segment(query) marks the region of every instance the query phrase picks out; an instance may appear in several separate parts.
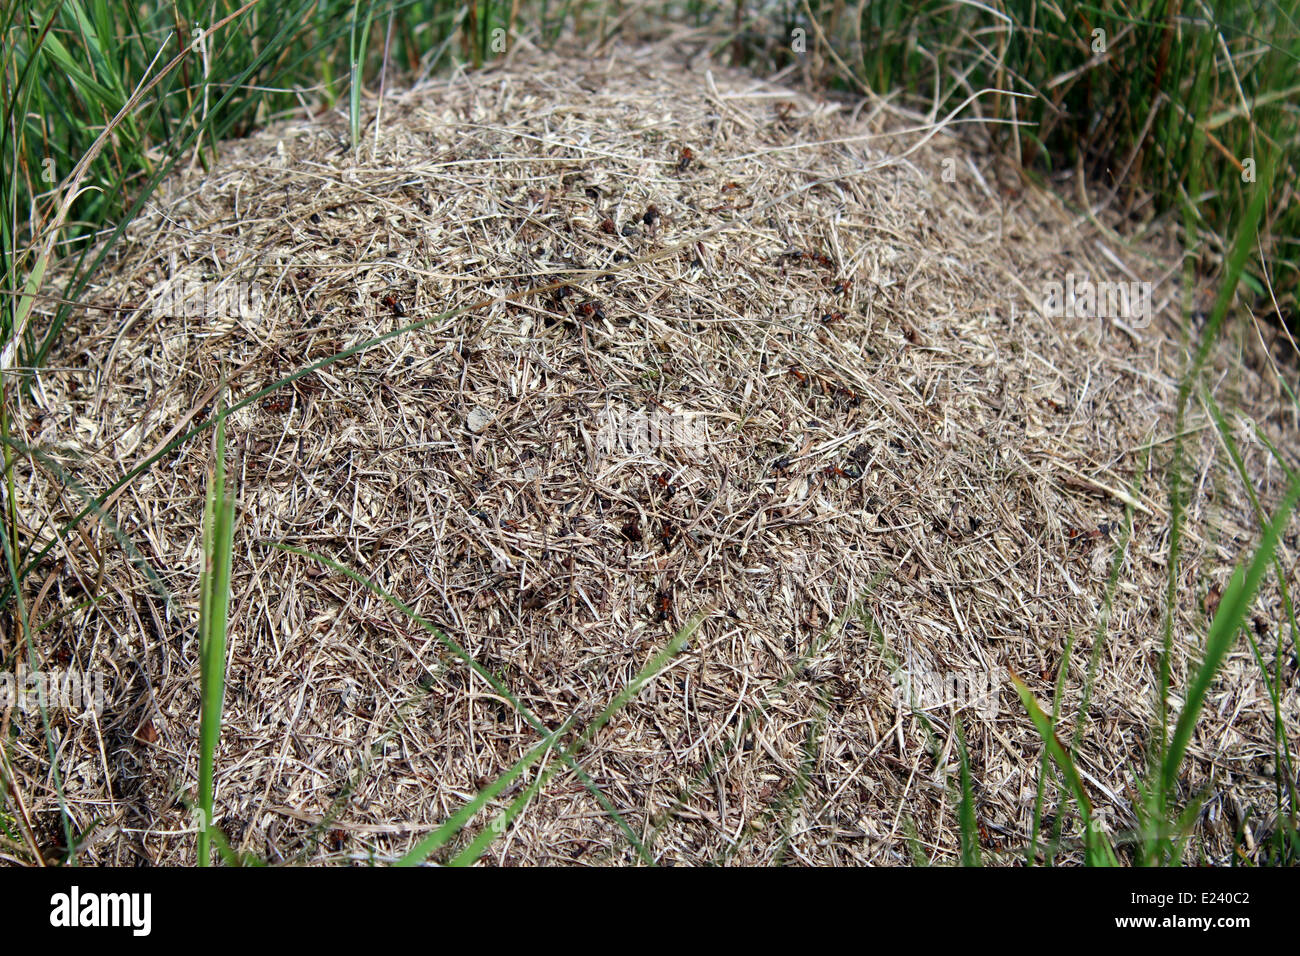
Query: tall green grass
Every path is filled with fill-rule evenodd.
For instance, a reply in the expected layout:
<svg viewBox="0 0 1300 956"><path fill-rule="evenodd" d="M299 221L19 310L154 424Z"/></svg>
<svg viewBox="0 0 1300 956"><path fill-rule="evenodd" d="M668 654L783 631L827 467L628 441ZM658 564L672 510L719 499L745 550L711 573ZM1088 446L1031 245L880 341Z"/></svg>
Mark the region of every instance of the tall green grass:
<svg viewBox="0 0 1300 956"><path fill-rule="evenodd" d="M985 107L984 117L1013 123L991 128L1006 148L1032 171L1082 170L1090 184L1089 205L1113 207L1137 223L1161 214L1188 215L1197 228L1189 252L1206 274L1218 274L1225 253L1244 226L1248 201L1260 188L1260 169L1278 162L1278 182L1269 197L1259 238L1264 255L1244 268L1239 279L1265 310L1272 309L1271 284L1281 316L1295 324L1300 275L1300 205L1293 200L1300 183L1300 1L1271 0L1249 5L1226 0L1098 0L1045 3L1040 0L928 0L850 5L838 0L786 0L756 26L741 30L739 47L756 60L781 65L817 58L825 82L855 91L866 85L883 95L898 96L937 117L975 91L987 87L1033 95L1029 100L1001 96ZM732 3L701 6L720 29L729 20ZM796 53L790 38L794 30L803 29L808 53Z"/></svg>
<svg viewBox="0 0 1300 956"><path fill-rule="evenodd" d="M42 279L52 260L76 256L77 268L66 294L73 301L160 179L180 160L207 163L218 140L241 135L281 113L300 110L304 102L326 108L347 97L355 140L362 87L374 93L381 72L411 77L447 64L455 51L447 47L466 17L464 4L453 0L159 0L138 4L101 0L13 0L0 14L4 43L0 61L0 178L4 192L0 207L0 342L21 334L21 366L40 366L66 321L68 304L52 303ZM493 55L493 30L510 26L508 9L498 0L478 0L476 19L485 28L464 43L466 55L479 63Z"/></svg>
<svg viewBox="0 0 1300 956"><path fill-rule="evenodd" d="M1157 704L1158 723L1151 730L1147 766L1140 769L1136 832L1130 835L1135 861L1143 865L1182 865L1204 795L1182 796L1181 775L1194 728L1229 649L1244 635L1250 641L1274 706L1273 742L1276 758L1277 861L1300 861L1296 793L1288 734L1281 717L1278 693L1284 644L1280 623L1272 681L1264 658L1246 625L1252 601L1270 568L1275 571L1292 631L1292 647L1297 639L1295 612L1276 552L1282 531L1291 523L1300 495L1300 477L1279 454L1277 461L1290 478L1287 490L1272 516L1264 515L1232 434L1221 414L1214 422L1260 519L1260 539L1250 560L1239 562L1205 634L1200 661L1188 681L1181 710L1169 727L1174 621L1179 603L1185 509L1183 443L1184 419L1190 394L1202 388L1202 371L1232 302L1237 284L1256 242L1275 170L1271 164L1262 171L1264 187L1252 197L1226 263L1218 299L1194 349L1180 387L1174 432L1175 453L1168 471L1171 522L1164 614L1164 639ZM1118 860L1113 843L1095 828L1091 800L1075 765L1073 748L1063 744L1057 733L1057 721L1042 710L1025 684L1013 673L1016 690L1045 743L1046 752L1067 786L1083 824L1083 848L1086 862L1111 866ZM1101 619L1108 620L1115 573ZM1033 840L1036 844L1042 788L1040 783L1040 801L1036 806ZM1119 549L1122 555L1132 511ZM1069 647L1060 669L1067 670ZM1055 713L1062 687L1058 680ZM1033 863L1033 843L1028 860Z"/></svg>

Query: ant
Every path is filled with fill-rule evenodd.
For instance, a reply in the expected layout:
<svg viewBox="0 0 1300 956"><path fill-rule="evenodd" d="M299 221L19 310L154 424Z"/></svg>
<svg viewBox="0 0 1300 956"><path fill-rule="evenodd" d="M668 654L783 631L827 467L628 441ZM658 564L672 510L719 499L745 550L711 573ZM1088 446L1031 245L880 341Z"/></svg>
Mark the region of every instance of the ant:
<svg viewBox="0 0 1300 956"><path fill-rule="evenodd" d="M670 592L661 590L657 592L656 599L657 614L655 618L659 621L666 621L670 618L672 611L672 598Z"/></svg>
<svg viewBox="0 0 1300 956"><path fill-rule="evenodd" d="M266 399L261 405L266 411L274 413L281 413L286 412L292 407L292 397L286 394L283 394Z"/></svg>
<svg viewBox="0 0 1300 956"><path fill-rule="evenodd" d="M844 316L843 312L837 311L833 311L822 316L822 322L825 324L829 324L843 320Z"/></svg>
<svg viewBox="0 0 1300 956"><path fill-rule="evenodd" d="M1103 537L1108 538L1113 530L1118 526L1118 522L1104 523L1095 529L1087 529L1072 527L1065 529L1070 543L1085 547L1095 543Z"/></svg>
<svg viewBox="0 0 1300 956"><path fill-rule="evenodd" d="M602 307L598 302L592 301L587 301L580 304L577 308L578 313L585 317L603 321L606 317Z"/></svg>
<svg viewBox="0 0 1300 956"><path fill-rule="evenodd" d="M677 165L677 169L679 173L684 172L688 169L695 158L694 154L691 148L687 146L682 148Z"/></svg>
<svg viewBox="0 0 1300 956"><path fill-rule="evenodd" d="M850 462L846 467L842 467L832 464L823 469L823 473L827 478L836 477L852 480L859 480L862 476L862 471L861 467L854 463Z"/></svg>
<svg viewBox="0 0 1300 956"><path fill-rule="evenodd" d="M394 316L400 317L405 314L405 310L395 294L391 293L386 293L379 299L382 305L390 310Z"/></svg>
<svg viewBox="0 0 1300 956"><path fill-rule="evenodd" d="M564 300L574 293L574 289L570 286L566 284L555 288L551 293L550 311L557 313L562 313Z"/></svg>
<svg viewBox="0 0 1300 956"><path fill-rule="evenodd" d="M677 489L670 481L670 474L666 471L660 474L655 476L655 480L659 487L665 490L667 496L672 497Z"/></svg>
<svg viewBox="0 0 1300 956"><path fill-rule="evenodd" d="M853 280L851 277L838 281L833 287L832 292L837 295L850 292L852 286Z"/></svg>
<svg viewBox="0 0 1300 956"><path fill-rule="evenodd" d="M777 257L778 264L784 260L788 260L792 262L797 262L806 258L817 264L829 269L835 269L835 264L830 258L819 252L804 251L797 248L793 248Z"/></svg>
<svg viewBox="0 0 1300 956"><path fill-rule="evenodd" d="M661 214L657 206L653 203L648 205L642 216L642 222L648 226L653 226Z"/></svg>
<svg viewBox="0 0 1300 956"><path fill-rule="evenodd" d="M860 397L847 387L839 385L835 385L832 390L834 398L841 400L853 407L857 407L860 403Z"/></svg>

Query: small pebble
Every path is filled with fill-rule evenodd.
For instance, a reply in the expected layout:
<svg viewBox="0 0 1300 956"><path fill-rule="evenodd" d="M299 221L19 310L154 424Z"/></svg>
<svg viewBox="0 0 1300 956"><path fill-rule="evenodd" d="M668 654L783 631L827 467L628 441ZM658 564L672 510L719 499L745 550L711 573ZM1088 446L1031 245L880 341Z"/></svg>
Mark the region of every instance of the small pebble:
<svg viewBox="0 0 1300 956"><path fill-rule="evenodd" d="M492 419L491 413L481 407L475 407L467 414L466 424L469 430L475 434L481 434L488 426Z"/></svg>

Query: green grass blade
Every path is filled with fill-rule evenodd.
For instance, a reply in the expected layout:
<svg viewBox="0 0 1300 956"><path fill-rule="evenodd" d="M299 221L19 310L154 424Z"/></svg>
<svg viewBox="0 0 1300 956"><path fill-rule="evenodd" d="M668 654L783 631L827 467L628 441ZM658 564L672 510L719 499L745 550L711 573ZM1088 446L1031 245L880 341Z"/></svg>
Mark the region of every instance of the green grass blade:
<svg viewBox="0 0 1300 956"><path fill-rule="evenodd" d="M1026 710L1044 742L1048 752L1063 775L1076 801L1084 827L1085 849L1089 863L1096 865L1118 865L1113 849L1103 835L1096 831L1091 802L1069 751L1057 737L1051 719L1043 712L1026 684L1013 672L1009 670L1009 674Z"/></svg>
<svg viewBox="0 0 1300 956"><path fill-rule="evenodd" d="M457 642L382 587L340 563L322 555L279 542L266 542L277 549L302 556L318 562L347 577L366 588L429 633L509 702L534 731L545 738L552 733L542 723L501 680L481 665ZM562 757L617 825L645 862L652 862L651 856L635 833L601 790L565 751Z"/></svg>
<svg viewBox="0 0 1300 956"><path fill-rule="evenodd" d="M1238 566L1222 596L1208 633L1204 657L1188 689L1186 702L1177 720L1161 771L1165 793L1171 792L1176 783L1180 764L1190 741L1193 728L1203 706L1205 697L1222 661L1243 623L1251 602L1272 559L1282 531L1289 523L1300 496L1300 481L1293 480L1263 534L1259 545L1248 567Z"/></svg>
<svg viewBox="0 0 1300 956"><path fill-rule="evenodd" d="M223 702L226 656L226 635L230 592L235 508L233 486L228 486L225 462L225 415L219 413L215 441L215 466L210 480L205 510L203 552L204 567L201 576L199 637L201 701L199 754L200 760L198 810L200 814L197 848L198 866L210 866L210 831L213 825L215 755L219 738Z"/></svg>
<svg viewBox="0 0 1300 956"><path fill-rule="evenodd" d="M973 787L969 758L961 722L959 717L954 717L954 731L956 735L960 767L960 803L959 808L961 851L961 863L963 867L981 867L982 863L979 839L979 831L975 813Z"/></svg>
<svg viewBox="0 0 1300 956"><path fill-rule="evenodd" d="M570 759L592 739L599 730L675 657L698 628L704 616L702 612L691 618L665 646L607 706L601 713L563 753ZM452 865L464 866L476 862L491 844L505 831L505 827L523 808L532 797L541 790L558 769L557 764L542 775L522 794L512 804L497 824L480 832L469 846L452 861Z"/></svg>
<svg viewBox="0 0 1300 956"><path fill-rule="evenodd" d="M474 815L493 798L512 783L545 753L550 750L571 726L571 722L567 722L548 735L507 771L483 789L470 801L453 814L436 830L421 840L394 864L401 867L419 865L459 833Z"/></svg>

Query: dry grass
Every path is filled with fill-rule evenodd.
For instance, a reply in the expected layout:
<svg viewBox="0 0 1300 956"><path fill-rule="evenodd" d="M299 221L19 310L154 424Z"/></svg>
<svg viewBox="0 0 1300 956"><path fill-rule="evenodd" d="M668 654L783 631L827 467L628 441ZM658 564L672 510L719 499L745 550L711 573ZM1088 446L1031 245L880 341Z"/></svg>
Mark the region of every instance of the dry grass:
<svg viewBox="0 0 1300 956"><path fill-rule="evenodd" d="M490 688L379 598L268 540L319 550L379 582L456 638L548 725L598 712L692 613L707 614L689 647L580 754L583 767L659 862L904 863L910 819L926 849L950 860L957 847L952 718L965 725L988 859L1007 861L1028 839L1041 744L1005 675L1009 666L1047 699L1066 638L1077 634L1062 713L1073 722L1120 532L1078 536L1121 519L1130 496L1137 514L1078 751L1106 830L1131 827L1134 776L1154 715L1168 523L1162 476L1183 355L1171 247L1148 238L1142 255L1121 247L997 164L968 125L937 134L881 103L846 108L655 49L618 49L594 62L537 56L386 97L355 156L340 115L286 123L226 148L217 169L176 178L135 224L90 299L128 310L124 320L83 312L23 412L29 432L94 492L206 415L223 375L236 402L289 372L421 316L564 279L574 293L519 297L400 336L324 368L236 414L230 428L240 497L226 718L217 765L218 822L236 846L275 861L391 860L531 748L539 738ZM172 615L103 527L89 522L32 577L33 621L105 595L37 636L42 653L68 646L81 666L109 670L109 705L99 720L62 717L58 750L71 811L81 827L100 817L82 854L87 863L191 862L198 722L197 583L206 442L194 440L115 497L113 515L178 601ZM1202 833L1209 858L1224 860L1241 811L1272 806L1270 711L1257 666L1243 647L1231 655L1198 729L1184 777L1189 789L1212 786ZM1173 667L1179 684L1205 631L1205 602L1255 535L1249 502L1199 411L1188 440L1196 469ZM635 861L621 832L573 773L561 770L491 852L500 864ZM1066 273L1156 282L1151 328L1045 318L1031 304ZM1211 380L1218 401L1297 447L1270 371L1226 353ZM936 757L917 718L897 704L889 661L995 690L988 700L922 701L940 734ZM184 317L158 305L167 282L212 283L214 276L252 283L262 300L246 315ZM58 815L38 723L27 721L13 748L18 787L48 832ZM19 514L45 537L81 503L41 469L24 480ZM1286 480L1259 444L1246 443L1247 465L1267 506ZM1271 584L1256 604L1264 649L1275 651L1282 613ZM610 426L640 417L661 430L610 441ZM1283 701L1294 748L1297 699L1292 659ZM1295 534L1278 554L1294 570Z"/></svg>

